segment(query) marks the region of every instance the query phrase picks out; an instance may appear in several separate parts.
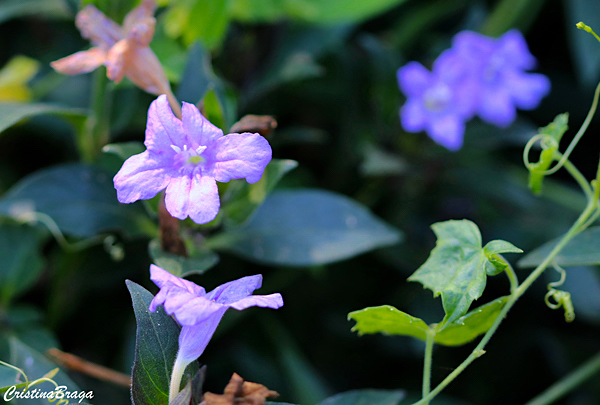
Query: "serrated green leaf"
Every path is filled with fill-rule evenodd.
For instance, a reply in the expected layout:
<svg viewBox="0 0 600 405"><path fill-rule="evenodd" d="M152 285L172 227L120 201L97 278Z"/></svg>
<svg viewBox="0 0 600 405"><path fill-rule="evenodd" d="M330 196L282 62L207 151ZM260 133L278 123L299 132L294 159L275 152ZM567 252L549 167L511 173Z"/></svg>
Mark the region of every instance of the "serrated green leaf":
<svg viewBox="0 0 600 405"><path fill-rule="evenodd" d="M14 296L28 289L32 284L36 282L44 264L44 261L40 253L41 251L40 244L42 241L37 230L28 226L11 225L5 224L0 227L0 302L6 306Z"/></svg>
<svg viewBox="0 0 600 405"><path fill-rule="evenodd" d="M368 389L363 389L359 390L354 390L338 394L328 398L318 405L397 405L404 397L406 393L402 390L390 390Z"/></svg>
<svg viewBox="0 0 600 405"><path fill-rule="evenodd" d="M365 308L348 314L348 319L352 319L357 322L351 331L358 331L359 335L377 333L381 333L391 335L398 335L411 336L422 340L426 340L426 335L429 327L422 319L414 317L389 305Z"/></svg>
<svg viewBox="0 0 600 405"><path fill-rule="evenodd" d="M141 206L121 204L117 200L111 174L94 166L79 164L65 164L42 169L22 179L0 199L0 214L22 220L32 212L40 212L49 216L64 233L80 237L91 237L103 232L121 230L130 235L154 235L156 226L147 216Z"/></svg>
<svg viewBox="0 0 600 405"><path fill-rule="evenodd" d="M191 274L201 274L213 267L219 262L219 256L214 252L207 249L196 249L189 252L189 257L185 257L163 251L161 248L159 239L153 239L149 244L149 252L151 257L156 265L179 277L185 277Z"/></svg>
<svg viewBox="0 0 600 405"><path fill-rule="evenodd" d="M448 346L454 346L466 344L485 332L490 328L502 309L509 297L501 297L475 309L451 323L446 325L442 331L437 334L434 339L435 343Z"/></svg>
<svg viewBox="0 0 600 405"><path fill-rule="evenodd" d="M178 349L178 340L180 328L174 320L164 312L161 305L154 314L148 310L150 304L153 298L152 294L136 283L126 280L127 286L131 296L137 324L136 335L136 346L132 377L132 386L131 391L133 403L137 405L168 405L169 381ZM194 376L198 369L198 362L192 362L185 371Z"/></svg>
<svg viewBox="0 0 600 405"><path fill-rule="evenodd" d="M39 103L35 104L25 103L8 103L0 102L0 133L8 128L24 119L32 117L37 115L48 114L58 115L72 120L74 119L83 120L86 114L85 110L49 104L45 104Z"/></svg>
<svg viewBox="0 0 600 405"><path fill-rule="evenodd" d="M561 266L600 265L600 227L597 226L588 228L570 240L554 259L555 263ZM562 238L562 236L546 243L530 252L516 263L520 268L534 267L542 263L552 250Z"/></svg>
<svg viewBox="0 0 600 405"><path fill-rule="evenodd" d="M250 184L245 181L241 181L230 184L227 190L227 194L232 194L232 197L222 206L221 210L226 226L232 227L241 225L254 213L285 174L297 167L298 163L293 160L273 159L267 166L260 180L256 183ZM232 190L235 186L236 190Z"/></svg>
<svg viewBox="0 0 600 405"><path fill-rule="evenodd" d="M437 239L436 246L425 263L410 277L408 281L417 281L434 292L434 296L442 295L442 302L445 313L444 324L451 323L467 313L472 302L482 296L486 283L487 271L493 266L482 246L481 235L478 228L473 222L466 220L451 220L431 225ZM509 252L516 249L513 245L496 241L488 248L497 253Z"/></svg>
<svg viewBox="0 0 600 405"><path fill-rule="evenodd" d="M398 243L402 236L401 232L376 217L363 206L343 195L323 190L305 189L275 191L268 196L249 221L242 226L228 230L206 240L208 248L227 250L257 261L276 265L299 266L311 266L329 263L349 258L373 249Z"/></svg>

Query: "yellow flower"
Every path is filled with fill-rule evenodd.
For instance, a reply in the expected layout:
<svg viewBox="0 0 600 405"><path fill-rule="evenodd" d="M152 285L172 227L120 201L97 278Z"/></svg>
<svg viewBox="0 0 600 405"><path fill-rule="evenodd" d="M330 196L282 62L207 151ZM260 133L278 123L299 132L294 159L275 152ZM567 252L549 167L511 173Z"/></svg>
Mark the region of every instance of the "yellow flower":
<svg viewBox="0 0 600 405"><path fill-rule="evenodd" d="M144 0L140 5L129 12L126 16L122 26L117 24L92 5L88 5L79 12L76 17L76 24L83 37L89 39L94 46L86 51L81 51L51 63L52 68L61 73L71 75L90 72L101 65L106 65L108 78L116 83L120 82L124 76L128 78L135 84L144 90L155 95L166 94L172 95L170 86L160 62L148 45L153 38L156 21L153 16L156 6L155 0Z"/></svg>
<svg viewBox="0 0 600 405"><path fill-rule="evenodd" d="M23 56L14 56L0 71L0 101L27 101L31 99L31 93L26 84L36 74L39 69L39 62L33 59Z"/></svg>

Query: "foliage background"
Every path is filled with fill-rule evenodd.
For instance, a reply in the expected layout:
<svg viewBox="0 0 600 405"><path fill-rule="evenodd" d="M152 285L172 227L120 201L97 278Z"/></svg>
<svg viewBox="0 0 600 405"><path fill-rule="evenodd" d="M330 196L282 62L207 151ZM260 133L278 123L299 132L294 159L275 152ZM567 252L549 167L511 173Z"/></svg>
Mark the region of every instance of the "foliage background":
<svg viewBox="0 0 600 405"><path fill-rule="evenodd" d="M526 252L563 233L584 204L584 199L560 173L547 183L543 197L534 197L528 190L520 153L527 140L558 113L569 111L571 128L577 129L586 115L600 71L600 47L591 36L574 28L578 20L600 30L600 3L592 0L412 0L344 1L170 0L157 12L158 27L152 46L166 68L177 94L185 101L197 103L206 82L215 90L214 115L225 128L247 113L276 116L279 126L270 139L276 158L298 160L299 166L284 177L278 188L310 187L334 191L355 199L405 235L401 243L333 264L302 267L263 264L220 251L220 264L194 280L208 289L235 278L262 272L265 280L261 293L282 292L286 305L276 312L229 313L200 361L209 365L206 390L219 393L233 371L280 392L282 401L313 405L331 394L357 388L403 388L414 396L420 391L423 344L403 337L355 336L346 317L349 311L388 303L433 323L441 318L441 305L417 284L405 280L424 261L436 241L428 225L441 220L467 218L479 224L485 242L498 238L508 240ZM80 161L73 126L83 125L75 110L67 114L41 114L20 122L0 133L0 268L0 359L9 359L16 338L41 352L53 346L129 374L131 369L135 332L133 313L124 280L130 279L156 292L148 277L148 243L152 232L126 232L124 227L113 229L124 252L123 260L115 260L100 243L81 250L65 251L42 226L18 227L1 206L8 190L27 176L62 163ZM396 69L412 59L429 66L459 30L469 29L496 36L513 27L521 29L539 63L538 71L550 76L553 89L537 110L523 113L509 129L501 130L475 120L468 124L464 148L454 154L436 145L423 134L409 134L402 131L397 112L404 100L396 85ZM544 283L538 282L518 304L489 344L487 354L451 385L437 403L522 404L597 351L600 316L600 282L596 268L584 267L570 270L565 288L572 293L578 319L565 325L562 314L543 305ZM0 5L0 67L16 55L25 55L40 62L38 74L29 82L33 103L56 104L73 109L87 108L94 80L102 80L101 74L66 77L51 71L49 62L89 46L72 23L79 4L76 0L1 0ZM142 141L147 107L154 98L126 83L111 85L110 142ZM69 375L82 389L95 391L94 404L129 404L128 391L76 374ZM594 175L598 159L597 118L572 159L588 178ZM472 350L471 346L435 349L433 383L441 379ZM600 388L592 380L560 403L595 404L600 396ZM137 2L130 0L91 1L117 21ZM490 280L483 302L506 293L509 283L500 278ZM119 166L113 155L102 154L95 163L115 173ZM82 230L64 231L72 242L95 235ZM14 111L0 104L0 123L9 122ZM206 64L185 73L190 55ZM102 211L90 210L86 220L104 222ZM24 271L11 275L17 251ZM58 195L67 203L77 196Z"/></svg>

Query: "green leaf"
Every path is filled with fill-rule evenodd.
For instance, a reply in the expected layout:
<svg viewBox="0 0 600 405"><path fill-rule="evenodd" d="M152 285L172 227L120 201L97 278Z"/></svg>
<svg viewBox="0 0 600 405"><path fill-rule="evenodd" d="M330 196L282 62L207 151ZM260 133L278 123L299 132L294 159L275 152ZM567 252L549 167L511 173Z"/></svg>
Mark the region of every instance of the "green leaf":
<svg viewBox="0 0 600 405"><path fill-rule="evenodd" d="M13 18L26 17L24 16L36 15L45 18L65 18L72 17L68 5L64 0L3 0L0 4L0 23L2 23Z"/></svg>
<svg viewBox="0 0 600 405"><path fill-rule="evenodd" d="M152 294L136 283L126 280L127 287L131 295L137 324L136 335L136 345L133 369L131 390L133 403L137 405L168 405L169 381L178 349L178 340L180 329L176 322L166 314L161 305L154 314L148 310L150 304L153 298ZM196 374L198 367L197 362L193 362L186 370L191 376Z"/></svg>
<svg viewBox="0 0 600 405"><path fill-rule="evenodd" d="M561 266L569 266L592 265L600 264L600 227L597 226L588 228L570 240L554 259L555 263ZM516 263L522 268L534 267L542 263L562 238L562 236L546 243L530 252Z"/></svg>
<svg viewBox="0 0 600 405"><path fill-rule="evenodd" d="M357 322L351 331L358 331L358 335L380 333L388 335L396 335L411 336L422 340L426 340L426 334L430 327L421 319L414 317L393 307L385 304L384 306L370 307L355 311L348 314L348 320L352 319Z"/></svg>
<svg viewBox="0 0 600 405"><path fill-rule="evenodd" d="M312 23L325 24L358 23L372 17L404 2L406 0L373 0L369 1L349 0L233 0L230 9L234 18L245 21L260 22L273 22L288 17Z"/></svg>
<svg viewBox="0 0 600 405"><path fill-rule="evenodd" d="M491 265L486 265L486 271L487 275L492 276L496 275L502 272L507 268L508 264L500 254L501 253L522 253L523 251L510 243L502 240L495 240L487 243L484 248L484 252Z"/></svg>
<svg viewBox="0 0 600 405"><path fill-rule="evenodd" d="M117 156L123 162L133 155L138 154L144 152L146 148L142 142L132 141L133 142L128 142L108 144L103 147L102 150L103 153L112 154Z"/></svg>
<svg viewBox="0 0 600 405"><path fill-rule="evenodd" d="M369 389L363 389L359 390L354 390L338 394L328 398L318 405L397 405L404 397L406 393L402 390L391 390Z"/></svg>
<svg viewBox="0 0 600 405"><path fill-rule="evenodd" d="M156 235L155 226L146 215L141 206L120 204L116 197L111 174L96 167L82 164L64 164L40 170L22 179L6 193L0 201L0 214L20 220L26 220L34 211L48 215L64 233L80 237L90 237L103 232L121 230L132 236L141 235Z"/></svg>
<svg viewBox="0 0 600 405"><path fill-rule="evenodd" d="M149 252L151 257L156 265L179 277L185 277L191 274L201 274L213 267L218 263L219 259L218 255L213 251L206 249L189 249L189 257L185 257L163 251L160 245L160 240L154 238L149 245Z"/></svg>
<svg viewBox="0 0 600 405"><path fill-rule="evenodd" d="M435 343L448 346L454 346L466 344L487 331L496 319L509 297L501 297L473 310L451 323L446 325L442 331L437 334L434 339Z"/></svg>
<svg viewBox="0 0 600 405"><path fill-rule="evenodd" d="M443 323L448 324L466 314L472 302L481 296L485 288L487 273L493 273L495 267L482 247L481 235L478 228L473 222L466 220L451 220L431 225L437 239L436 246L425 263L410 277L408 281L417 281L434 292L434 296L442 295L442 302L446 315ZM486 245L488 253L496 254L506 252L511 252L519 250L508 242L494 241Z"/></svg>
<svg viewBox="0 0 600 405"><path fill-rule="evenodd" d="M221 210L225 223L230 227L240 225L248 219L259 207L285 174L297 167L298 163L292 160L273 159L267 166L260 180L256 183L250 184L245 181L231 182L227 190L227 194L234 194L223 206ZM235 186L236 190L232 190Z"/></svg>
<svg viewBox="0 0 600 405"><path fill-rule="evenodd" d="M224 249L257 261L275 265L300 266L311 266L324 264L349 258L377 248L397 243L401 240L401 232L376 217L363 206L348 197L324 190L308 189L274 191L264 202L249 221L241 227L228 230L207 240L207 246L215 250Z"/></svg>
<svg viewBox="0 0 600 405"><path fill-rule="evenodd" d="M0 102L0 133L8 128L24 119L43 114L54 114L73 120L82 121L86 115L86 111L82 109L70 108L57 105L37 103L38 104L18 103L4 103Z"/></svg>
<svg viewBox="0 0 600 405"><path fill-rule="evenodd" d="M195 1L179 2L172 5L167 12L165 19L165 30L172 37L177 37L181 36L186 44L190 45L198 40L202 41L207 48L212 49L220 45L224 37L230 21L230 14L228 11L228 0L197 0Z"/></svg>
<svg viewBox="0 0 600 405"><path fill-rule="evenodd" d="M14 296L28 289L31 285L37 281L43 267L44 261L40 253L40 247L41 239L38 231L34 228L28 226L24 226L4 224L0 228L0 302L6 306Z"/></svg>
<svg viewBox="0 0 600 405"><path fill-rule="evenodd" d="M57 368L57 365L48 360L45 356L30 347L26 345L16 337L9 337L10 357L8 363L21 369L25 374L30 382L43 376L49 372ZM66 391L81 391L81 389L69 378L65 372L60 371L51 378L59 385L63 385L67 387ZM36 405L48 404L47 399L29 399L21 401L17 400L10 403L25 405L29 404ZM43 382L33 387L46 392L54 391L55 386L49 382ZM23 376L20 381L24 381Z"/></svg>

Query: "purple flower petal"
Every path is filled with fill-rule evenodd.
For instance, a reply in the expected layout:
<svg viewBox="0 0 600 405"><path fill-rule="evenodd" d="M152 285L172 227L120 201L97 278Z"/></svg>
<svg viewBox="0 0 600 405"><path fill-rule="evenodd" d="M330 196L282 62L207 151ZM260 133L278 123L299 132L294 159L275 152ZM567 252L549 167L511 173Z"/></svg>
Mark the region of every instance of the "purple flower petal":
<svg viewBox="0 0 600 405"><path fill-rule="evenodd" d="M265 168L270 161L272 156L271 148L267 140L258 134L244 133L240 134L230 134L216 140L210 152L213 154L215 163L214 174L215 179L220 182L227 182L233 179L238 179L245 178L250 183L254 183L260 180Z"/></svg>
<svg viewBox="0 0 600 405"><path fill-rule="evenodd" d="M266 307L274 309L278 309L279 307L283 306L283 300L281 294L277 293L263 296L258 295L256 296L253 295L239 300L230 304L230 307L238 310L242 310L251 307L255 306L262 307Z"/></svg>
<svg viewBox="0 0 600 405"><path fill-rule="evenodd" d="M200 146L207 146L212 145L215 141L223 136L223 131L215 126L206 119L193 104L183 102L182 113L183 128L188 137L191 142L196 142Z"/></svg>
<svg viewBox="0 0 600 405"><path fill-rule="evenodd" d="M161 95L151 103L148 114L147 126L145 136L146 136L144 144L148 149L160 154L173 155L172 145L179 147L183 147L185 139L182 122L173 114L166 95Z"/></svg>
<svg viewBox="0 0 600 405"><path fill-rule="evenodd" d="M260 288L262 281L262 275L255 275L246 277L226 283L207 293L206 297L210 300L213 300L221 304L230 304L243 298L250 296L254 290Z"/></svg>
<svg viewBox="0 0 600 405"><path fill-rule="evenodd" d="M221 312L217 312L207 318L201 323L189 326L183 326L179 338L179 348L178 355L186 362L190 362L201 356L217 328L219 323L224 315L225 309Z"/></svg>
<svg viewBox="0 0 600 405"><path fill-rule="evenodd" d="M497 52L502 55L508 65L514 69L527 70L535 68L536 64L536 60L530 52L524 37L518 30L514 29L507 32L497 40Z"/></svg>
<svg viewBox="0 0 600 405"><path fill-rule="evenodd" d="M505 74L506 82L506 86L516 106L521 109L526 110L530 110L535 108L540 104L541 99L549 93L551 85L549 79L545 76L541 74L514 72L508 72Z"/></svg>
<svg viewBox="0 0 600 405"><path fill-rule="evenodd" d="M428 133L434 141L452 151L459 150L462 146L465 127L464 121L455 115L446 115L430 121L428 131Z"/></svg>
<svg viewBox="0 0 600 405"><path fill-rule="evenodd" d="M408 132L412 132L414 133L422 131L425 127L426 119L426 115L421 99L413 99L406 100L406 103L401 107L400 114L402 127Z"/></svg>
<svg viewBox="0 0 600 405"><path fill-rule="evenodd" d="M264 296L253 296L251 292L260 287L262 280L262 275L250 276L226 283L205 294L203 288L183 279L178 278L155 265L150 265L151 279L161 288L150 304L149 310L154 312L159 305L163 305L166 313L173 316L182 327L179 339L179 346L178 359L187 364L201 355L215 331L220 321L228 308L242 310L252 306L266 307L277 309L283 305L283 300L280 294L272 294Z"/></svg>
<svg viewBox="0 0 600 405"><path fill-rule="evenodd" d="M417 62L410 62L397 71L397 78L400 89L407 97L420 96L428 86L430 81L430 73L424 66Z"/></svg>
<svg viewBox="0 0 600 405"><path fill-rule="evenodd" d="M58 72L69 75L73 75L90 72L104 64L107 58L107 52L99 47L94 47L86 51L81 51L52 62L49 64Z"/></svg>
<svg viewBox="0 0 600 405"><path fill-rule="evenodd" d="M502 128L508 127L516 118L516 110L509 95L505 89L501 89L493 92L482 92L478 109L478 113L482 120Z"/></svg>
<svg viewBox="0 0 600 405"><path fill-rule="evenodd" d="M199 224L207 223L215 219L218 213L220 206L220 202L217 185L214 178L205 176L203 177L195 176L192 180L192 185L189 196L191 202L192 202L188 208L188 214L193 221Z"/></svg>
<svg viewBox="0 0 600 405"><path fill-rule="evenodd" d="M146 150L145 152L132 156L126 160L121 168L114 178L114 185L117 192L117 198L122 203L130 203L142 199L148 199L152 198L165 188L171 179L173 172L172 168L156 154Z"/></svg>
<svg viewBox="0 0 600 405"><path fill-rule="evenodd" d="M189 213L190 197L190 193L192 185L192 176L184 174L171 179L167 187L165 195L165 205L168 212L174 217L182 220L188 217Z"/></svg>

